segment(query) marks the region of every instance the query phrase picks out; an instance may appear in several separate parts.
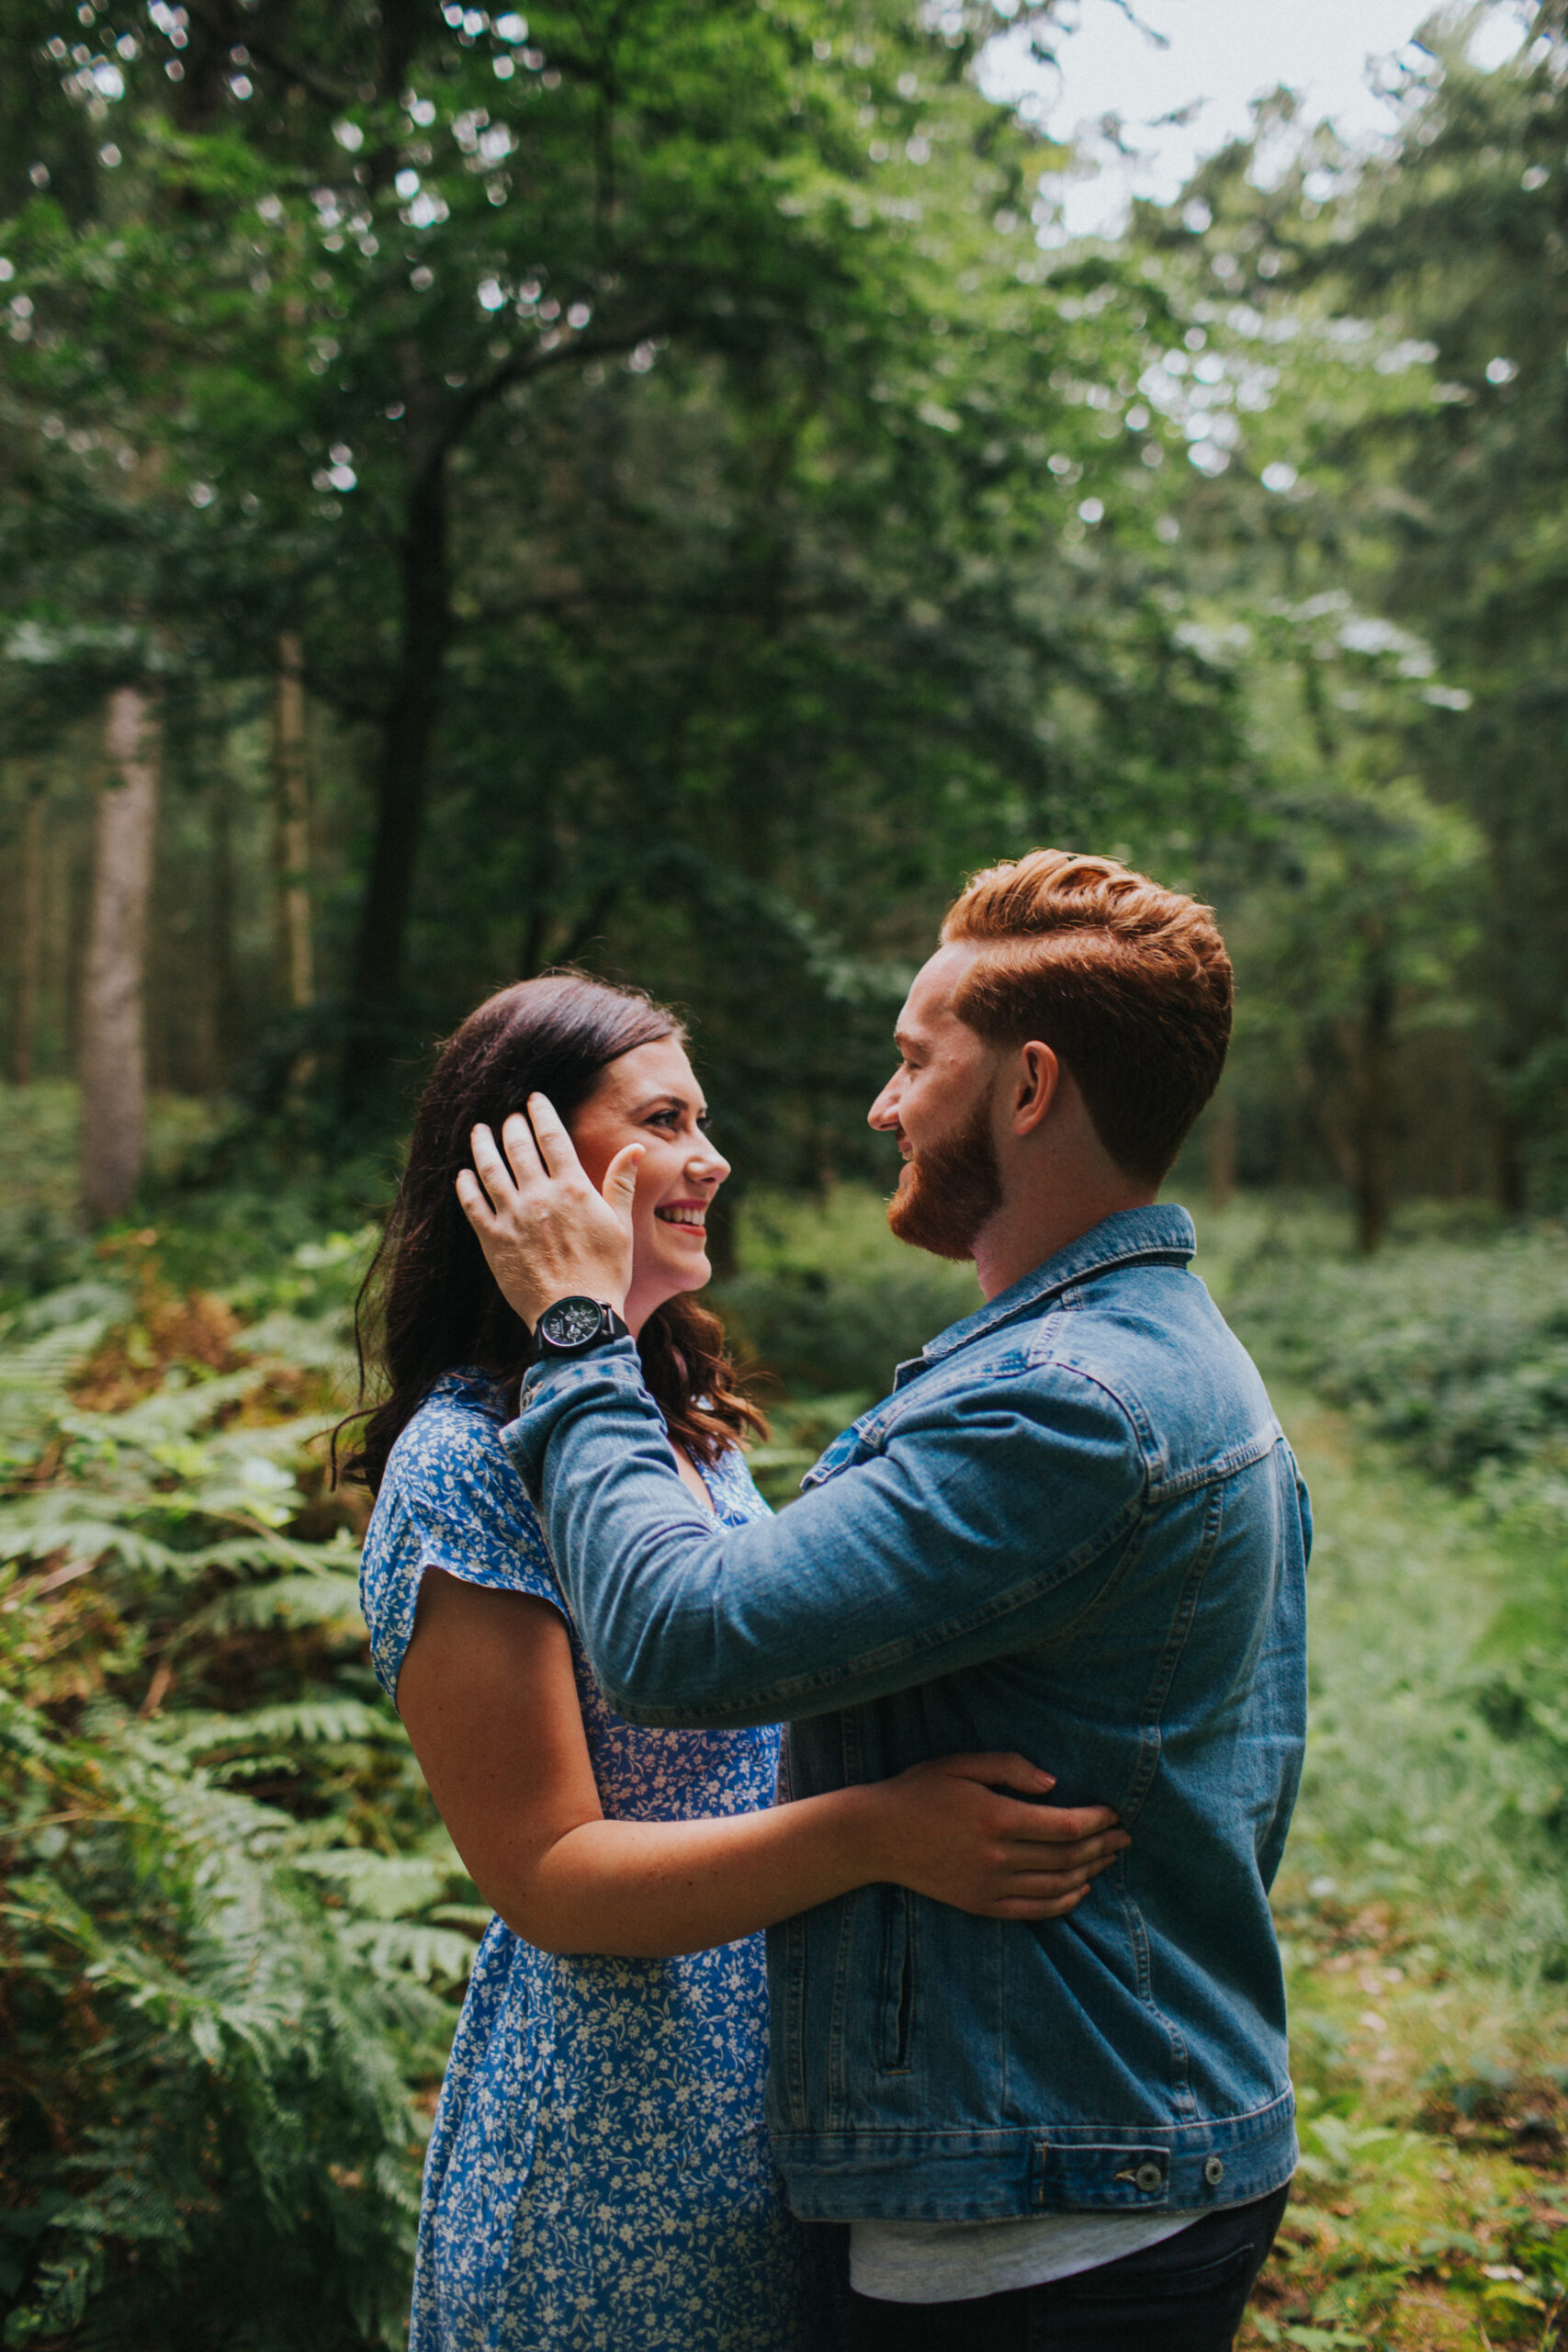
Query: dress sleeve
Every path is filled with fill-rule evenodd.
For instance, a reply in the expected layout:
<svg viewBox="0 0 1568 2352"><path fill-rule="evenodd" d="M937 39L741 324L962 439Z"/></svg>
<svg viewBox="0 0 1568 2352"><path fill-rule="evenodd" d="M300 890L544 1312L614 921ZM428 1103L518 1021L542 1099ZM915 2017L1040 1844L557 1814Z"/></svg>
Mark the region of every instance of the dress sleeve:
<svg viewBox="0 0 1568 2352"><path fill-rule="evenodd" d="M771 1508L755 1483L744 1452L737 1445L726 1451L714 1465L702 1471L718 1518L726 1524L738 1525L772 1515Z"/></svg>
<svg viewBox="0 0 1568 2352"><path fill-rule="evenodd" d="M412 1634L423 1572L432 1566L469 1583L520 1592L547 1601L565 1617L569 1612L538 1521L491 1416L471 1407L439 1399L423 1408L400 1436L391 1453L368 1532L361 1564L361 1602L370 1634L372 1659L379 1681L395 1701L398 1676Z"/></svg>

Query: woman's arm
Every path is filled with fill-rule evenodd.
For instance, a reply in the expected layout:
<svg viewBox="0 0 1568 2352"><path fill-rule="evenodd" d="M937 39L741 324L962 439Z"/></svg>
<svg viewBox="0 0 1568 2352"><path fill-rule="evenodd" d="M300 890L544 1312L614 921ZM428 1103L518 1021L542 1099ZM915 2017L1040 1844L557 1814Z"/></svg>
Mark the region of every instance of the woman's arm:
<svg viewBox="0 0 1568 2352"><path fill-rule="evenodd" d="M548 1602L426 1571L397 1702L437 1807L481 1895L520 1936L547 1951L664 1957L720 1945L874 1881L892 1881L971 1911L1025 1920L1062 1916L1129 1839L1104 1807L1063 1811L997 1794L998 1781L1039 1795L1051 1780L1017 1757L947 1758L884 1781L738 1815L679 1823L605 1822L592 1779L564 1622Z"/></svg>

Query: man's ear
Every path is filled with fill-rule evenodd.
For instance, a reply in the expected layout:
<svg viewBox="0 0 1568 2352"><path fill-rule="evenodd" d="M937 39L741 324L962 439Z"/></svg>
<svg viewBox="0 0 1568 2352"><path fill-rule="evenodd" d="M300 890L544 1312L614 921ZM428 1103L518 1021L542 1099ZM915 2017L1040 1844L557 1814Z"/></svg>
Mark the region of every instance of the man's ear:
<svg viewBox="0 0 1568 2352"><path fill-rule="evenodd" d="M1018 1052L1010 1123L1012 1134L1021 1138L1038 1131L1059 1091L1063 1070L1058 1057L1050 1046L1037 1040L1025 1043Z"/></svg>

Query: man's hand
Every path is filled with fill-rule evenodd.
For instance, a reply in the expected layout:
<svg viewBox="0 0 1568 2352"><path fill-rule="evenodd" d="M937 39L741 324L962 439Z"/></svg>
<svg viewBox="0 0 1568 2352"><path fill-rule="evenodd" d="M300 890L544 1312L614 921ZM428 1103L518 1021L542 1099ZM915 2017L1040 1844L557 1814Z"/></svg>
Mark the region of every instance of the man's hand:
<svg viewBox="0 0 1568 2352"><path fill-rule="evenodd" d="M581 1169L569 1134L547 1098L536 1092L527 1099L527 1115L510 1114L502 1130L504 1157L487 1125L475 1126L470 1140L477 1175L465 1169L455 1181L458 1198L503 1296L531 1329L548 1305L568 1295L586 1295L624 1314L633 1267L632 1206L643 1146L633 1143L615 1155L599 1191Z"/></svg>

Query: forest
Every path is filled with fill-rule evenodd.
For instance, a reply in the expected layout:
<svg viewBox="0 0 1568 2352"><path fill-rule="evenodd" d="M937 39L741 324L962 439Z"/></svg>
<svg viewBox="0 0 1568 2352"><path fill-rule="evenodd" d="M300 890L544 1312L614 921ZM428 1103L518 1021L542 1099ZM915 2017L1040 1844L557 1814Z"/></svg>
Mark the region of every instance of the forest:
<svg viewBox="0 0 1568 2352"><path fill-rule="evenodd" d="M1474 9L1437 13L1394 72L1389 140L1351 148L1281 87L1168 206L1140 201L1118 238L1067 238L1060 209L1074 155L986 92L987 43L1023 23L1048 57L1061 14L1017 0L544 0L525 17L430 0L7 0L0 34L0 2336L6 2346L362 2347L402 2342L421 2148L483 1911L367 1666L354 1579L366 1498L332 1487L321 1436L354 1395L346 1324L433 1046L492 988L564 963L642 985L682 1008L729 1159L714 1296L773 1418L757 1475L782 1506L818 1450L974 1292L885 1235L887 1147L863 1125L900 998L965 874L1042 843L1109 851L1214 905L1237 967L1231 1064L1171 1182L1199 1216L1201 1270L1267 1373L1318 1497L1314 1757L1281 1888L1306 2155L1244 2345L1551 2347L1568 2297L1568 1727L1559 1691L1568 1526L1568 8L1542 0L1506 64L1470 61Z"/></svg>

